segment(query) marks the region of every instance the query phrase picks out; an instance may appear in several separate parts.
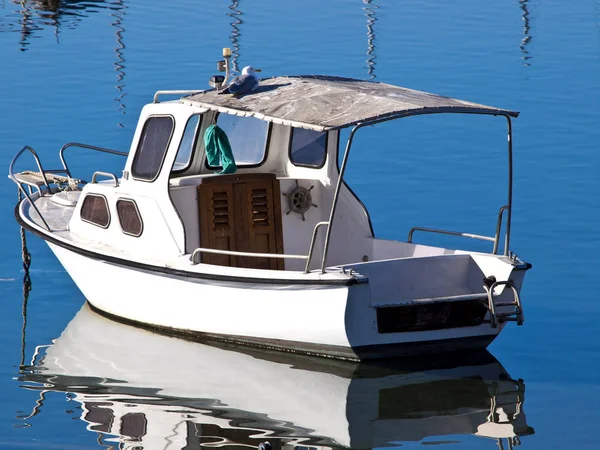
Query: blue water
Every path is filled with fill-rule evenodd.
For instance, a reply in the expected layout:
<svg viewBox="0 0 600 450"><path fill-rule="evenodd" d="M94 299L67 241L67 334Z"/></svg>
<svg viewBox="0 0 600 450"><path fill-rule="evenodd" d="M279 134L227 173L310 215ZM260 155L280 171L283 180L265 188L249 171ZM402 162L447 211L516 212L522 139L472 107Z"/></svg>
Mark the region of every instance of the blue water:
<svg viewBox="0 0 600 450"><path fill-rule="evenodd" d="M151 100L156 89L204 89L224 46L232 46L238 69L249 64L263 69L263 76L318 73L376 80L520 111L522 115L514 121L515 182L512 250L534 267L527 275L522 295L526 318L524 327L509 326L489 350L512 377L525 380L527 422L536 432L521 439L523 449L597 448L597 425L600 420L600 342L598 338L600 311L597 294L600 255L600 3L596 0L445 1L363 2L358 1L238 2L181 0L175 4L152 1L0 1L0 166L6 171L13 155L25 144L33 146L50 166L58 164L57 151L64 142L75 141L128 151L140 108ZM377 236L404 239L411 226L429 226L492 234L498 208L506 199L506 158L505 123L500 118L440 116L408 119L359 132L349 165L349 182L370 210ZM0 448L102 448L96 433L88 431L64 393L50 392L36 415L27 419L40 393L23 388L19 367L22 361L23 295L20 231L12 216L17 190L8 179L0 182L2 219L0 275ZM24 363L28 365L37 345L52 344L86 301L42 241L29 235L32 286L27 305ZM497 448L494 440L449 432L447 436L406 443L401 433L388 446L402 444L409 447L435 443L442 448ZM119 172L121 159L73 151L71 169L84 174L103 169ZM421 236L422 242L459 246L479 244ZM249 439L256 446L261 437Z"/></svg>

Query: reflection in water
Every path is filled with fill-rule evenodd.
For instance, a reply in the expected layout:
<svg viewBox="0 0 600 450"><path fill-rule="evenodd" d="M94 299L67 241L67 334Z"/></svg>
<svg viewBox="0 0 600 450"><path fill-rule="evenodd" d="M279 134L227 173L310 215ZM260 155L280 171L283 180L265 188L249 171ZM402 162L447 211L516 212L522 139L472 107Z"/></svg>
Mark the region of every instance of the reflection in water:
<svg viewBox="0 0 600 450"><path fill-rule="evenodd" d="M65 26L73 28L82 18L87 16L87 12L93 12L94 9L106 8L105 0L89 0L85 1L77 0L11 0L12 4L17 5L20 9L16 11L16 20L10 20L14 16L9 15L7 23L0 23L0 31L11 31L20 33L19 45L21 51L26 51L30 44L31 39L36 38L35 32L43 30L46 27L53 27L56 38L58 43L60 27Z"/></svg>
<svg viewBox="0 0 600 450"><path fill-rule="evenodd" d="M115 19L111 24L115 29L117 47L115 48L116 60L114 64L117 73L116 84L118 95L115 100L118 105L117 110L124 115L126 114L126 107L123 100L126 95L124 90L125 66L124 50L125 46L123 39L123 35L125 31L122 25L123 20L127 6L123 4L123 0L116 0L109 8L114 11L110 14ZM120 128L124 127L122 123L117 123Z"/></svg>
<svg viewBox="0 0 600 450"><path fill-rule="evenodd" d="M520 48L523 56L522 57L525 66L531 66L530 62L531 56L527 49L527 45L531 42L532 38L530 34L530 13L528 7L529 0L519 0L520 7L523 13L522 17L523 23L523 37L521 41Z"/></svg>
<svg viewBox="0 0 600 450"><path fill-rule="evenodd" d="M30 44L31 39L36 38L35 32L40 31L47 27L53 27L55 36L58 44L61 27L74 28L78 22L96 10L105 9L110 10L110 16L114 19L110 24L115 30L116 42L114 67L117 74L116 79L116 87L118 94L115 99L117 109L122 115L126 114L126 106L124 102L125 93L125 58L124 51L126 47L123 39L125 31L123 23L127 7L122 0L115 0L109 1L101 0L11 0L13 4L19 5L18 16L15 24L8 15L8 23L0 23L0 31L18 31L20 35L19 45L21 51L26 51ZM119 127L123 128L123 123L117 123Z"/></svg>
<svg viewBox="0 0 600 450"><path fill-rule="evenodd" d="M84 306L54 343L33 359L31 366L22 368L19 380L23 388L49 395L53 392L70 393L66 401L76 404L66 409L84 422L87 430L97 434L100 445L112 444L121 448L186 448L255 446L268 439L275 450L311 446L366 448L394 446L403 441L439 443L442 436L471 434L492 439L511 448L524 436L535 432L527 424L523 408L525 388L523 381L513 379L489 352L471 353L462 361L455 355L447 362L436 356L435 364L411 361L355 363L259 350L228 347L224 344L206 345L163 336L107 320ZM36 405L30 415L22 415L24 421L43 410Z"/></svg>
<svg viewBox="0 0 600 450"><path fill-rule="evenodd" d="M243 14L238 8L239 4L239 0L232 0L232 3L229 7L230 11L226 15L233 19L231 23L232 30L230 36L232 48L232 53L230 61L231 63L232 73L238 73L238 68L237 61L239 57L239 53L240 49L239 44L239 39L241 35L239 27L243 22L241 17Z"/></svg>
<svg viewBox="0 0 600 450"><path fill-rule="evenodd" d="M32 285L29 271L31 263L31 255L27 247L26 232L24 227L20 226L21 251L22 259L22 265L24 274L23 279L23 291L22 314L21 346L21 357L20 366L24 365L26 350L26 339L27 317L27 309L29 294L32 288ZM23 198L23 194L18 189L17 201L21 202Z"/></svg>
<svg viewBox="0 0 600 450"><path fill-rule="evenodd" d="M363 4L367 5L363 7L367 21L367 60L366 60L369 78L372 79L376 78L375 71L376 60L375 47L375 39L374 24L377 20L375 12L380 7L372 2L372 0L363 0Z"/></svg>

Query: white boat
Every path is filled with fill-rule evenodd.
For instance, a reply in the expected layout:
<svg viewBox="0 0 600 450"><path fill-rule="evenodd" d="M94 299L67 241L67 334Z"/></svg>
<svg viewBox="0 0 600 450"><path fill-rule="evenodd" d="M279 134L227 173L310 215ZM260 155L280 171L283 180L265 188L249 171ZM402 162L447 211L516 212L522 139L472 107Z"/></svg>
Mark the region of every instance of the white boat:
<svg viewBox="0 0 600 450"><path fill-rule="evenodd" d="M312 447L387 448L406 442L420 442L430 445L471 435L500 441L499 448L510 448L535 431L528 424L524 408L525 386L523 380L513 379L493 356L485 351L432 359L385 361L358 363L227 345L206 345L168 337L116 323L94 313L85 305L51 346L37 347L30 367L25 368L19 378L22 387L39 391L40 398L33 409L20 418L26 422L35 414L49 414L43 403L56 392L64 392L65 409L85 423L87 430L98 435L98 442L120 448L170 449L239 446L255 447L267 439L275 450ZM489 442L489 448L497 448L495 443Z"/></svg>
<svg viewBox="0 0 600 450"><path fill-rule="evenodd" d="M510 251L512 208L512 119L519 113L370 81L324 76L293 76L262 79L256 91L236 99L212 89L204 91L159 91L143 109L128 153L77 143L66 144L59 151L62 169L45 170L33 148L25 146L10 164L9 175L25 198L16 206L16 218L23 227L45 240L94 309L113 318L162 331L332 357L362 359L487 347L511 320L523 324L523 311L519 295L525 273L531 266ZM367 210L343 179L355 133L364 127L410 116L445 113L500 116L508 126L508 187L506 204L500 207L494 236L418 227L411 229L405 242L375 238ZM76 178L65 160L65 150L77 147L127 156L121 176L97 170L87 184ZM489 253L414 244L413 232L440 233L490 241ZM223 147L223 139L205 143L209 130L227 133L238 172L221 174L232 167L206 157ZM28 151L37 162L32 171L15 172L15 162ZM341 130L352 127L344 150L339 144ZM166 95L177 96L175 100L160 101ZM337 162L340 150L344 152L340 167Z"/></svg>

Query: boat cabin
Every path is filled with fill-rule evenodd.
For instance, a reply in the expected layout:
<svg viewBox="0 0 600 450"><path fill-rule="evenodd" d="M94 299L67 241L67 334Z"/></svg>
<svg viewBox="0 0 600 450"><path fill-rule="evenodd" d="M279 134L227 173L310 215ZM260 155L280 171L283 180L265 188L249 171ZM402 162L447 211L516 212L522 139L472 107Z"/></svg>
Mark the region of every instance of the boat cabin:
<svg viewBox="0 0 600 450"><path fill-rule="evenodd" d="M312 76L308 77L278 77L262 80L256 91L240 98L220 94L215 90L196 92L168 91L156 93L154 101L143 108L121 178L101 172L84 189L68 228L75 234L100 236L103 243L141 255L161 254L161 259L189 254L194 263L267 270L305 271L385 259L448 254L448 250L402 242L375 239L368 212L342 178L355 130L363 126L412 115L438 113L471 113L501 115L509 119L517 113L384 84L336 77ZM340 129L353 126L348 143L340 143ZM182 98L162 102L161 96L184 93ZM222 152L228 143L231 150L232 166ZM340 151L344 156L341 168L337 162ZM510 197L507 222L510 231ZM210 140L210 133L221 138ZM493 239L497 250L498 235Z"/></svg>

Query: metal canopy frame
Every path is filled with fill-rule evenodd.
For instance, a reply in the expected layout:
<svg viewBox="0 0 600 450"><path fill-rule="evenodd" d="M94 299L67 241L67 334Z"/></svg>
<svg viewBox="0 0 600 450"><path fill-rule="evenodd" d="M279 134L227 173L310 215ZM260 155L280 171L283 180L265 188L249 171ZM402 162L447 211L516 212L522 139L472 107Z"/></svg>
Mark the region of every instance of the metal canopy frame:
<svg viewBox="0 0 600 450"><path fill-rule="evenodd" d="M505 257L509 255L510 237L512 216L513 176L512 133L512 126L511 115L507 113L468 110L466 111L448 110L442 111L409 111L359 123L353 126L347 141L332 204L326 232L323 254L321 264L321 273L325 273L326 262L330 243L331 233L340 191L344 176L350 151L355 133L362 127L369 126L397 119L419 115L448 113L453 114L470 114L483 115L504 116L507 120L508 150L508 194L507 205L500 208L500 215L505 208L507 213L506 230L504 252ZM498 236L499 230L496 231ZM497 241L494 248L496 249Z"/></svg>

